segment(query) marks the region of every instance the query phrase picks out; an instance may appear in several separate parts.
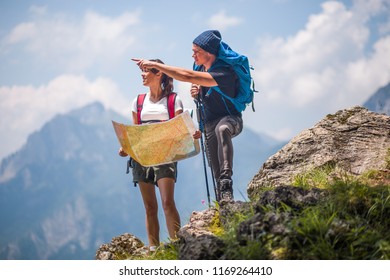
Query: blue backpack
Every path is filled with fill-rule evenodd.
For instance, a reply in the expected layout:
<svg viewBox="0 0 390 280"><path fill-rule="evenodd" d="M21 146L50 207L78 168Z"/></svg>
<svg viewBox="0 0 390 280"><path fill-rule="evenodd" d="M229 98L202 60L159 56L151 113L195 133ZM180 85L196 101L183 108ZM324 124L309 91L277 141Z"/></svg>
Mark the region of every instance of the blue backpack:
<svg viewBox="0 0 390 280"><path fill-rule="evenodd" d="M239 54L231 49L227 44L222 41L221 40L220 47L216 61L210 68L208 71L210 71L217 67L229 65L233 68L239 80L239 86L238 91L235 98L233 98L223 93L219 87L215 86L210 88L207 94L210 94L212 89L213 89L222 95L224 101L224 98L228 99L234 105L238 112L241 112L245 110L246 106L252 103L252 110L255 111L253 101L254 96L254 92L256 92L254 82L251 76L250 71L252 69L249 65L249 59L244 55ZM202 68L194 64L194 70L198 71Z"/></svg>

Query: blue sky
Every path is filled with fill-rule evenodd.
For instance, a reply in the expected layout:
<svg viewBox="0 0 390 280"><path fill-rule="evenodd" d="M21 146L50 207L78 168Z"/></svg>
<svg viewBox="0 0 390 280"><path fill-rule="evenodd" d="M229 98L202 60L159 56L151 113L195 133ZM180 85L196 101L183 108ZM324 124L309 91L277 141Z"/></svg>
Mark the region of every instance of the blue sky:
<svg viewBox="0 0 390 280"><path fill-rule="evenodd" d="M223 40L235 50L247 55L255 69L252 73L260 93L255 96L256 113L249 108L244 113L244 124L257 132L262 132L281 140L287 140L313 125L327 114L362 103L375 91L390 82L390 0L353 0L345 1L289 0L162 1L105 1L101 0L67 1L52 0L20 1L2 0L0 4L0 115L0 159L19 149L25 142L29 134L38 129L55 114L64 113L94 101L100 101L108 108L130 116L130 103L136 95L147 90L142 85L139 69L129 59L133 57L160 58L167 64L190 68L193 62L191 50L192 40L205 29L217 29L221 31ZM187 107L193 107L188 84L175 82L175 90L179 93Z"/></svg>

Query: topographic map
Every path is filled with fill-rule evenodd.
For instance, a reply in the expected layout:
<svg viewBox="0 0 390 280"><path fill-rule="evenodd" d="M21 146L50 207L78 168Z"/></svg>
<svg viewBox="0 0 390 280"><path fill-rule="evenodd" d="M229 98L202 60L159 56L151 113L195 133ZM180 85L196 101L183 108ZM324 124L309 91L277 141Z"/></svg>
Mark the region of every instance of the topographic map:
<svg viewBox="0 0 390 280"><path fill-rule="evenodd" d="M122 124L112 121L119 143L126 153L143 166L151 166L164 164L182 160L197 155L200 151L198 138L195 140L192 136L196 129L194 124L188 111L186 111L181 114L167 121L162 122L138 125L128 125Z"/></svg>

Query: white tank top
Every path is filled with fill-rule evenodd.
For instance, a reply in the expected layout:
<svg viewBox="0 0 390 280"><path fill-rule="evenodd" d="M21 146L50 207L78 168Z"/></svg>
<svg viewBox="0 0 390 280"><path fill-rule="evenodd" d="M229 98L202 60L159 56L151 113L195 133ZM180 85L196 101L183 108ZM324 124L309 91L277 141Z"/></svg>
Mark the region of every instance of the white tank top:
<svg viewBox="0 0 390 280"><path fill-rule="evenodd" d="M167 104L167 97L163 98L157 102L152 102L150 99L150 91L146 95L141 113L141 118L142 122L155 121L164 121L169 119ZM183 104L181 100L177 94L175 101L175 113L179 110L183 110ZM137 97L133 100L132 107L132 111L137 113Z"/></svg>

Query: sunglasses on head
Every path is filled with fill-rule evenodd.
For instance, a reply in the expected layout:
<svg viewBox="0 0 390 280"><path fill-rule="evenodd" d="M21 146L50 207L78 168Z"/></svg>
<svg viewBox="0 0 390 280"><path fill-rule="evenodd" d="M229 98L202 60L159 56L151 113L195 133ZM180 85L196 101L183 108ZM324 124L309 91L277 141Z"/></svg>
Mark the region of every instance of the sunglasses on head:
<svg viewBox="0 0 390 280"><path fill-rule="evenodd" d="M152 69L141 69L142 72L153 72L151 73L156 74L160 71L155 68L150 68Z"/></svg>

